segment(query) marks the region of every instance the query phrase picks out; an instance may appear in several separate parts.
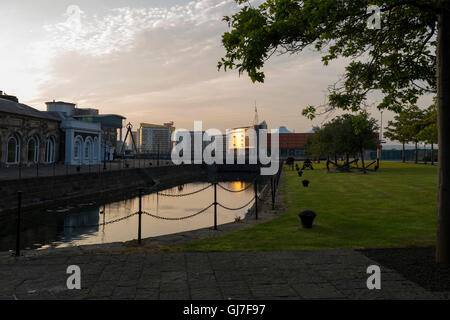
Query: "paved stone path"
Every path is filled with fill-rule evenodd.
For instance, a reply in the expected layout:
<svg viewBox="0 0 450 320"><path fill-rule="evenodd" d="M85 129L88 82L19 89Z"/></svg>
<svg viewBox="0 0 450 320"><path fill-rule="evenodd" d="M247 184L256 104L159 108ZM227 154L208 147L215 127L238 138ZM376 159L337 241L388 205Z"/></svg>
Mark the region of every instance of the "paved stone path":
<svg viewBox="0 0 450 320"><path fill-rule="evenodd" d="M195 299L435 299L444 298L444 295L429 292L395 272L381 265L382 279L382 290L371 291L366 288L367 266L377 264L359 252L348 249L317 251L275 252L183 253L104 254L86 253L74 253L74 250L61 249L44 255L19 258L0 256L0 299L172 299L176 300ZM78 265L81 269L82 290L68 290L66 286L67 275L66 270L69 265Z"/></svg>

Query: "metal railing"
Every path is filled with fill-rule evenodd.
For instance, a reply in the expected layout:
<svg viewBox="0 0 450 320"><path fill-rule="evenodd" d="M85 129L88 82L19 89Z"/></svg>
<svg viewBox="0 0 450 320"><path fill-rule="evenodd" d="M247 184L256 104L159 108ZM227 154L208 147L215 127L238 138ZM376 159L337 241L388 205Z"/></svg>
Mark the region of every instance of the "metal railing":
<svg viewBox="0 0 450 320"><path fill-rule="evenodd" d="M267 191L269 184L266 184L262 191L258 195L258 180L257 180L240 190L232 190L225 187L216 182L209 184L205 187L195 191L183 194L172 195L167 193L163 194L158 192L159 195L167 197L185 197L200 193L214 186L214 200L210 205L195 213L182 217L163 217L143 210L142 205L142 201L144 189L142 188L139 189L139 211L117 219L92 225L68 226L64 225L63 228L73 229L90 228L104 226L120 222L129 219L134 216L138 215L138 243L141 244L142 218L142 214L156 219L170 221L178 221L185 220L196 217L214 207L214 230L217 230L217 208L220 207L229 211L238 211L250 206L254 202L254 207L255 219L258 220L258 201L265 203L268 202L260 196ZM217 186L226 191L231 193L242 192L249 190L251 186L254 186L254 196L250 201L243 205L238 207L229 207L222 204L217 201ZM30 221L34 223L37 221L33 221L27 217L22 217L22 192L18 190L18 200L16 238L16 248L15 252L16 256L20 256L20 245L21 241L20 237L22 220ZM270 178L270 183L272 206L273 210L275 206L275 197L279 184L280 177L282 169L282 164L278 173ZM43 223L41 221L40 225L55 227L60 227L60 225Z"/></svg>
<svg viewBox="0 0 450 320"><path fill-rule="evenodd" d="M173 166L172 160L144 159L119 159L111 161L104 161L96 163L83 163L71 165L62 163L40 164L31 163L27 164L22 164L24 163L7 165L0 163L0 180L18 180L41 177L46 177L65 176L89 173L98 173L131 169L134 169Z"/></svg>

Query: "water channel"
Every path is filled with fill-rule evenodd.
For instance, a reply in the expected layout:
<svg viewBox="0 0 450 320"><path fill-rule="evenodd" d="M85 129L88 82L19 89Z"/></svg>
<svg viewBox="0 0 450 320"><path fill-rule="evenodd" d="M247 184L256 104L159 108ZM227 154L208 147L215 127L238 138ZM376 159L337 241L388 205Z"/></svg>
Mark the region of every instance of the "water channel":
<svg viewBox="0 0 450 320"><path fill-rule="evenodd" d="M33 215L25 215L22 223L21 242L21 247L28 249L44 249L50 247L61 247L129 241L137 238L138 215L115 223L93 227L93 226L125 217L139 210L139 198L135 197L127 200L107 203L103 205L82 204L66 213L67 209L57 210L47 210L38 217ZM142 210L161 217L178 218L188 216L200 211L214 202L214 188L210 187L203 191L186 197L168 197L167 195L181 195L197 191L210 185L210 183L198 182L178 186L161 192L143 195ZM142 214L142 238L171 234L214 226L214 206L202 213L189 219L173 221L158 219ZM245 205L254 197L254 189L250 182L239 181L219 183L225 188L236 192L230 192L217 186L217 201L227 207L236 208ZM15 222L13 218L10 222L0 222L0 224L8 223L9 227L0 229L0 251L6 251L15 249ZM241 210L231 211L218 207L218 225L228 223L244 218L251 204ZM247 189L241 193L235 191Z"/></svg>

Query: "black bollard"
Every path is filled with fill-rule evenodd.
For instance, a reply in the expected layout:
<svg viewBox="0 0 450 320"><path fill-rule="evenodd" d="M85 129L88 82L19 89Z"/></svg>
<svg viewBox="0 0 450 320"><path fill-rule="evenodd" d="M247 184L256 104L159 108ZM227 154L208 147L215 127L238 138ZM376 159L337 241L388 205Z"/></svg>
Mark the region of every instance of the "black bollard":
<svg viewBox="0 0 450 320"><path fill-rule="evenodd" d="M255 201L255 219L258 220L258 204L257 187L257 180L255 180L254 185Z"/></svg>
<svg viewBox="0 0 450 320"><path fill-rule="evenodd" d="M301 220L302 226L307 229L311 229L313 225L313 223L317 215L316 214L316 213L310 210L305 210L299 213L299 217Z"/></svg>

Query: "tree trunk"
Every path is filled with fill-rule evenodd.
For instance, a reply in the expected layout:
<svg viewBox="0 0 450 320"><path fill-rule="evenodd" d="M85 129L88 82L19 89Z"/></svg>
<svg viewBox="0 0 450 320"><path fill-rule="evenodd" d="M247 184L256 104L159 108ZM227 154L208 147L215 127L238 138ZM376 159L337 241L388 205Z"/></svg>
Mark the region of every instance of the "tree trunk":
<svg viewBox="0 0 450 320"><path fill-rule="evenodd" d="M431 165L434 165L434 145L432 142L431 147Z"/></svg>
<svg viewBox="0 0 450 320"><path fill-rule="evenodd" d="M427 158L426 144L424 144L424 148L423 157L424 164L427 164L427 160L426 156Z"/></svg>
<svg viewBox="0 0 450 320"><path fill-rule="evenodd" d="M403 142L402 145L402 162L405 163L405 142Z"/></svg>
<svg viewBox="0 0 450 320"><path fill-rule="evenodd" d="M366 173L366 170L364 158L364 150L365 149L361 148L361 159L362 163L363 173Z"/></svg>
<svg viewBox="0 0 450 320"><path fill-rule="evenodd" d="M415 142L415 164L418 164L418 144L419 143Z"/></svg>
<svg viewBox="0 0 450 320"><path fill-rule="evenodd" d="M438 163L438 222L437 239L436 262L450 264L450 159L450 76L450 0L441 0L440 4L442 5L438 20L437 59L437 99L439 144Z"/></svg>

